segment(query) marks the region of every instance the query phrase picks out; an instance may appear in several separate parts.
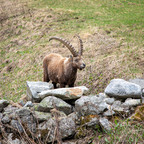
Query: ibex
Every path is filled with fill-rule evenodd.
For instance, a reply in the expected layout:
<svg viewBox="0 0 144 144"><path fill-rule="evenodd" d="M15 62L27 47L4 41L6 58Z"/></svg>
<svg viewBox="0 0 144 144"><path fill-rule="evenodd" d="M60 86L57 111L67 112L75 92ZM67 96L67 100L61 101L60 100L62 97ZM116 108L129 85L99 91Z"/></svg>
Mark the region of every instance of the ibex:
<svg viewBox="0 0 144 144"><path fill-rule="evenodd" d="M51 37L49 40L49 41L54 39L59 41L63 44L69 49L72 54L72 55L67 58L62 56L58 54L52 53L46 56L45 57L43 61L43 81L48 82L51 80L54 86L55 89L58 82L60 84L60 88L64 87L67 85L70 87L74 87L74 85L77 75L77 70L80 69L80 70L84 69L86 65L85 64L83 61L82 57L83 51L83 44L81 39L78 35L77 37L79 40L80 45L80 49L79 52L76 52L75 48L67 41L61 38L57 37Z"/></svg>

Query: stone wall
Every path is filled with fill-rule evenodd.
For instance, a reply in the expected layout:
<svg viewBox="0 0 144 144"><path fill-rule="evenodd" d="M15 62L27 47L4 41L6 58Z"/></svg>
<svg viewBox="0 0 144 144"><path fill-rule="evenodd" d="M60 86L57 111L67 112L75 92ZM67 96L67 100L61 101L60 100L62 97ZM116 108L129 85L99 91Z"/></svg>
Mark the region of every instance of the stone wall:
<svg viewBox="0 0 144 144"><path fill-rule="evenodd" d="M113 79L110 83L105 89L104 93L100 93L95 95L88 95L89 91L85 86L81 86L72 88L65 88L53 89L53 85L51 83L41 82L31 82L27 81L27 101L22 100L18 103L10 102L6 100L0 100L0 133L3 135L0 138L2 143L7 143L9 142L18 144L21 143L50 143L56 141L60 143L65 139L75 136L78 137L84 133L79 131L81 127L97 130L97 125L103 129L110 131L113 125L110 121L114 116L118 116L122 118L136 119L140 120L144 120L144 117L136 117L134 113L137 106L143 107L142 99L144 94L143 87L144 89L144 80L140 79L130 80L129 82L121 79ZM140 111L136 110L136 114Z"/></svg>

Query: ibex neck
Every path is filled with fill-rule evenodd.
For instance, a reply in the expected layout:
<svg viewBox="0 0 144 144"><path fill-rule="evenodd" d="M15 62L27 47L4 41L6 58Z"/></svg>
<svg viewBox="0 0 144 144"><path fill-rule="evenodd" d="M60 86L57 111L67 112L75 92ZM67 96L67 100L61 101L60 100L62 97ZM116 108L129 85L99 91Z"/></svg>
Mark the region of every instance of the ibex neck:
<svg viewBox="0 0 144 144"><path fill-rule="evenodd" d="M69 63L65 64L65 74L67 78L73 76L74 74L75 76L77 72L77 68L74 68L72 64L73 63Z"/></svg>

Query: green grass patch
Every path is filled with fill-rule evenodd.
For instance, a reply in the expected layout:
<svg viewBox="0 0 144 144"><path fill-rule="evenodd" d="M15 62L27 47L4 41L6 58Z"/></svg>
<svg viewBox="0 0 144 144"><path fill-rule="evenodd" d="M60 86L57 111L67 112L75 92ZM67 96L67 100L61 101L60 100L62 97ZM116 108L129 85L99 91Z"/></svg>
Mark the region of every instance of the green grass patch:
<svg viewBox="0 0 144 144"><path fill-rule="evenodd" d="M143 127L142 123L138 123L138 122L133 123L133 124L127 121L128 120L122 121L117 122L116 119L113 125L113 127L111 131L106 131L105 129L103 133L101 130L99 130L95 131L95 136L91 138L95 139L91 142L94 143L99 141L99 143L111 144L116 143L120 144L123 143L131 144L138 143L143 143L144 135ZM105 131L105 135L104 133Z"/></svg>
<svg viewBox="0 0 144 144"><path fill-rule="evenodd" d="M117 34L115 35L117 36L127 37L125 38L130 41L133 39L133 41L143 41L144 33L144 8L143 10L144 5L144 1L140 0L118 0L112 1L106 0L102 1L96 0L87 1L75 0L71 1L65 0L62 1L58 0L42 0L41 3L40 7L50 8L64 12L60 15L61 21L62 21L65 28L65 32L70 32L68 31L74 32L89 28L89 26L96 26L101 27L104 29L108 29L110 32L113 31ZM59 23L60 27L62 26Z"/></svg>

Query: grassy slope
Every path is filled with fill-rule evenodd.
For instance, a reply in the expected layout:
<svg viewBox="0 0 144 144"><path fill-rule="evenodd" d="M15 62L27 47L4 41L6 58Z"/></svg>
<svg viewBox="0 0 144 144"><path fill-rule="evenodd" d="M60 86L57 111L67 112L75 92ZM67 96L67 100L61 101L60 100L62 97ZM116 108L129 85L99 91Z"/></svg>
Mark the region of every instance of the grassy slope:
<svg viewBox="0 0 144 144"><path fill-rule="evenodd" d="M1 51L1 69L0 67L1 75L1 97L17 101L23 95L25 95L26 86L25 85L26 80L36 81L37 80L42 80L42 60L45 55L50 52L56 52L65 55L70 54L62 49L57 49L60 45L55 42L49 44L48 41L49 36L54 35L58 35L67 38L72 39L72 36L76 33L80 33L80 35L84 41L85 50L84 57L88 67L83 72L79 72L76 85L85 85L91 88L92 93L103 91L107 83L113 78L119 77L123 78L142 77L142 73L144 68L144 52L143 48L144 38L144 1L140 0L126 0L128 1L120 0L112 1L106 0L102 1L94 0L89 1L75 0L70 1L66 0L41 0L41 2L37 1L33 1L33 7L36 9L31 13L32 17L28 14L18 16L10 19L4 23L0 30L2 34L0 43ZM56 49L53 49L54 45Z"/></svg>
<svg viewBox="0 0 144 144"><path fill-rule="evenodd" d="M70 26L72 26L76 27L76 32L78 28L85 29L89 26L98 26L107 29L112 30L117 32L118 36L123 36L130 40L132 39L137 41L142 41L144 37L142 29L144 28L144 12L143 8L144 6L144 2L141 0L129 0L125 1L121 0L112 1L106 0L102 1L96 0L87 1L75 0L71 1L65 0L61 1L53 0L54 1L46 0L42 0L43 4L40 6L45 6L49 8L61 9L66 11L70 10L74 11L73 15L68 15L72 17L71 21L67 22L64 18L64 23L68 28L68 33L70 31L75 31L73 27ZM78 22L78 23L72 19L77 16L82 20Z"/></svg>

